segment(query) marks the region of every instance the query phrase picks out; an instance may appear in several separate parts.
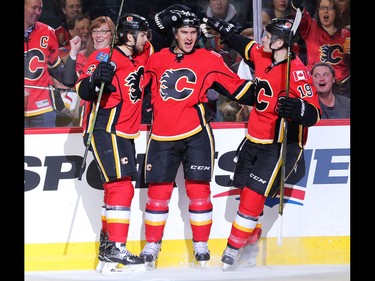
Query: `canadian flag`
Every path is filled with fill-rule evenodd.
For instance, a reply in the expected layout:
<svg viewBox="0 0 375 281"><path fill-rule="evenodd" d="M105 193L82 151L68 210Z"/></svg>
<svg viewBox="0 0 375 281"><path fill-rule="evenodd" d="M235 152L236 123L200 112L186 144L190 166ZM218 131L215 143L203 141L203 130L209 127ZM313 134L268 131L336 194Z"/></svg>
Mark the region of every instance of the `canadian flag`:
<svg viewBox="0 0 375 281"><path fill-rule="evenodd" d="M306 76L304 71L302 70L297 70L299 71L295 71L293 72L294 80L297 81L302 80L306 80Z"/></svg>

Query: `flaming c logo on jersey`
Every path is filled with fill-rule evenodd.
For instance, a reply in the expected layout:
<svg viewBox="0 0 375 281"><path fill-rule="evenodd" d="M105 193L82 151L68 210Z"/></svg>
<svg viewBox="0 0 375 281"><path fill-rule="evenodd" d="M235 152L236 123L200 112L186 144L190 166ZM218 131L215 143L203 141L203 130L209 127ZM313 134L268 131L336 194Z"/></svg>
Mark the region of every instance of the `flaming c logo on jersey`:
<svg viewBox="0 0 375 281"><path fill-rule="evenodd" d="M135 103L141 99L142 90L140 85L141 77L143 77L144 72L144 68L143 67L139 67L136 71L130 73L125 80L126 82L126 86L130 87L129 88L129 94L130 100L134 103Z"/></svg>
<svg viewBox="0 0 375 281"><path fill-rule="evenodd" d="M195 74L192 70L183 68L181 69L173 70L173 69L165 71L161 77L160 94L164 101L170 98L176 100L182 100L186 98L193 93L194 85L192 85L196 83L197 79Z"/></svg>
<svg viewBox="0 0 375 281"><path fill-rule="evenodd" d="M319 49L320 53L320 61L323 62L327 62L331 64L338 64L343 58L344 51L343 46L342 46L338 44L324 44L326 45L322 45Z"/></svg>

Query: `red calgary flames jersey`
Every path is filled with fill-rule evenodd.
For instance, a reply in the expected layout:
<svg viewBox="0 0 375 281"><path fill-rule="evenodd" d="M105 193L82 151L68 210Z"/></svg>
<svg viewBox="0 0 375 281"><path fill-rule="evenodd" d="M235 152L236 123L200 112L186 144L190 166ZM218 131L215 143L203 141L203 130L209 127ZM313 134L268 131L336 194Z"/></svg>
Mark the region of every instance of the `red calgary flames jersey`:
<svg viewBox="0 0 375 281"><path fill-rule="evenodd" d="M51 92L49 88L51 78L48 72L48 68L57 66L60 62L57 39L53 28L41 22L37 22L33 30L29 34L25 35L24 48L24 76L25 98L25 117L33 116L52 111L54 110L53 102Z"/></svg>
<svg viewBox="0 0 375 281"><path fill-rule="evenodd" d="M275 64L272 60L272 55L263 51L263 46L252 40L248 45L247 59L255 63L255 75L259 81L256 88L257 95L256 102L252 111L250 112L247 137L254 142L259 143L265 143L282 142L282 126L280 126L280 119L276 111L277 101L280 96L285 96L287 83L287 59ZM320 107L313 83L312 79L306 67L299 58L293 55L290 64L289 93L289 97L294 98L299 98L313 105L319 109ZM302 134L308 132L302 132L304 128L301 125L295 126L290 125L288 129L288 139L293 142L303 144Z"/></svg>
<svg viewBox="0 0 375 281"><path fill-rule="evenodd" d="M249 89L251 82L240 78L239 76L227 67L222 58L218 53L203 48L195 50L188 54L176 54L169 48L165 48L151 56L146 65L145 80L146 85L151 80L151 102L153 109L154 118L152 123L151 138L163 141L183 139L199 132L206 123L204 103L208 101L206 94L207 90L211 87L214 82L220 84L220 89L229 94L236 96Z"/></svg>
<svg viewBox="0 0 375 281"><path fill-rule="evenodd" d="M115 64L115 74L112 83L116 89L116 92L107 93L103 93L100 103L100 107L98 111L95 128L102 129L122 137L129 138L135 138L139 136L140 132L141 114L143 94L142 81L144 74L144 66L148 58L153 52L152 46L148 41L143 52L133 57L126 56L118 47L114 48L110 61ZM107 61L110 48L108 47L103 49L93 52L88 58L84 68L84 72L78 79L77 86L81 80L91 76L98 64L102 61ZM84 124L86 130L93 118L95 109L96 103L90 103L86 110Z"/></svg>
<svg viewBox="0 0 375 281"><path fill-rule="evenodd" d="M308 52L308 68L310 71L316 62L325 62L331 64L335 71L337 81L343 81L350 75L350 71L344 60L344 49L347 38L350 40L350 31L347 29L342 29L341 32L336 32L335 34L331 35L321 27L319 27L317 21L311 17L305 8L299 28L301 36L305 41Z"/></svg>

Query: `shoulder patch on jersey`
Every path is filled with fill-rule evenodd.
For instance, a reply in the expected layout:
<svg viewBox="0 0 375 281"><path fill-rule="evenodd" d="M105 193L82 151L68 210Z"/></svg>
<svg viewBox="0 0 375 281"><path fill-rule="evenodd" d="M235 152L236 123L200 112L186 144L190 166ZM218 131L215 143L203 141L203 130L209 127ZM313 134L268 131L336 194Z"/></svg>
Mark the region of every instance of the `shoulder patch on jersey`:
<svg viewBox="0 0 375 281"><path fill-rule="evenodd" d="M96 57L97 60L107 62L108 60L109 55L107 53L103 52L99 52Z"/></svg>
<svg viewBox="0 0 375 281"><path fill-rule="evenodd" d="M300 70L296 71L293 71L293 76L295 81L306 80L307 78L307 76L305 72L306 71Z"/></svg>

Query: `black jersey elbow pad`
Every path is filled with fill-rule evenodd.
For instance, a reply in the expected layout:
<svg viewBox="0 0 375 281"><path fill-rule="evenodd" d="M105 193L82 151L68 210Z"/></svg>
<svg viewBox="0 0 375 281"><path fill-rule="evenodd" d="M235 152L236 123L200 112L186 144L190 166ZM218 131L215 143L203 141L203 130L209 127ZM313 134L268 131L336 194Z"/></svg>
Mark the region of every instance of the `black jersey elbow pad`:
<svg viewBox="0 0 375 281"><path fill-rule="evenodd" d="M95 101L97 98L97 92L94 87L90 87L89 77L86 77L79 82L76 88L77 90L77 92L81 99L88 101Z"/></svg>
<svg viewBox="0 0 375 281"><path fill-rule="evenodd" d="M233 35L229 36L225 42L227 43L228 47L229 47L234 50L240 54L244 53L244 51L249 42L253 41L253 39L246 37L242 35L236 34L231 34Z"/></svg>
<svg viewBox="0 0 375 281"><path fill-rule="evenodd" d="M305 105L305 111L306 111L302 120L302 125L306 127L310 127L316 124L320 119L320 112L318 108L311 104L306 102Z"/></svg>

